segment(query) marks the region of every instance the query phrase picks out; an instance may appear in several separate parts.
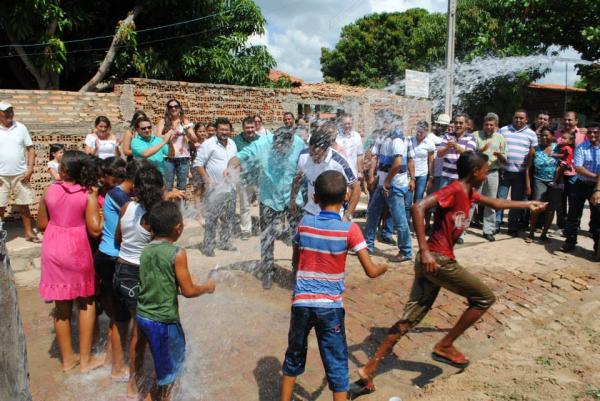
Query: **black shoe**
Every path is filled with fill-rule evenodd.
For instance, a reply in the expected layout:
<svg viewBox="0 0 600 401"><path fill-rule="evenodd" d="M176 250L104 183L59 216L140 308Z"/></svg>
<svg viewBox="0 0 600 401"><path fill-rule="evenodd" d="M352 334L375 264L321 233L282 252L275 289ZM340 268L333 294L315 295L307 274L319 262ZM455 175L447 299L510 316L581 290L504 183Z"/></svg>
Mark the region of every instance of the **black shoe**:
<svg viewBox="0 0 600 401"><path fill-rule="evenodd" d="M499 227L495 229L493 234L496 235L494 234L499 234L500 232L501 231Z"/></svg>
<svg viewBox="0 0 600 401"><path fill-rule="evenodd" d="M483 237L487 240L491 242L495 241L495 239L494 235L490 234L484 234Z"/></svg>
<svg viewBox="0 0 600 401"><path fill-rule="evenodd" d="M273 280L273 274L274 273L270 272L264 275L262 279L262 288L266 290L270 289L272 288Z"/></svg>
<svg viewBox="0 0 600 401"><path fill-rule="evenodd" d="M388 238L381 236L379 236L378 241L382 243L394 246L397 244L395 240L392 238Z"/></svg>
<svg viewBox="0 0 600 401"><path fill-rule="evenodd" d="M214 257L215 255L214 249L210 249L202 248L199 250L206 256L210 257Z"/></svg>
<svg viewBox="0 0 600 401"><path fill-rule="evenodd" d="M483 226L482 222L474 220L472 222L471 220L470 227L473 228L482 229L483 227Z"/></svg>
<svg viewBox="0 0 600 401"><path fill-rule="evenodd" d="M460 237L456 240L456 244L460 245L464 243L464 239L461 237Z"/></svg>
<svg viewBox="0 0 600 401"><path fill-rule="evenodd" d="M509 236L514 237L518 237L518 231L516 230L508 230L507 233Z"/></svg>
<svg viewBox="0 0 600 401"><path fill-rule="evenodd" d="M562 243L564 244L560 247L560 251L563 252L568 253L574 250L575 250L575 244L566 243Z"/></svg>

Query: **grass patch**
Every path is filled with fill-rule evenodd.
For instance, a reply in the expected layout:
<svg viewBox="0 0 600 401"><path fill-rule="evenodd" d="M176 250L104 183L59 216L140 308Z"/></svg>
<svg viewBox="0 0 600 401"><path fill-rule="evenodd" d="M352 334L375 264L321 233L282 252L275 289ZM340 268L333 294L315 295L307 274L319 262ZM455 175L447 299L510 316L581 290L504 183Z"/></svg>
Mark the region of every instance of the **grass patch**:
<svg viewBox="0 0 600 401"><path fill-rule="evenodd" d="M595 388L597 389L591 389L577 395L576 398L577 400L582 399L600 400L600 388Z"/></svg>
<svg viewBox="0 0 600 401"><path fill-rule="evenodd" d="M540 356L536 358L535 361L538 365L545 366L550 366L554 364L555 362L553 358L542 356Z"/></svg>

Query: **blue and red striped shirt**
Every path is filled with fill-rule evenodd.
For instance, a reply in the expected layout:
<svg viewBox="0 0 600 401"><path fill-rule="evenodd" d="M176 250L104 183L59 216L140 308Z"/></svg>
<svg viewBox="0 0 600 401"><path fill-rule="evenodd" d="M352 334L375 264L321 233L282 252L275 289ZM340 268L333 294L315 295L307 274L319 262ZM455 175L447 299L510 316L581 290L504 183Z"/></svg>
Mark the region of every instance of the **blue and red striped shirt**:
<svg viewBox="0 0 600 401"><path fill-rule="evenodd" d="M317 216L308 214L304 216L298 227L294 241L300 250L295 288L293 294L292 306L335 308L342 308L342 294L345 289L344 283L346 258L348 250L357 252L367 247L360 228L355 223L342 221L338 213L322 211Z"/></svg>

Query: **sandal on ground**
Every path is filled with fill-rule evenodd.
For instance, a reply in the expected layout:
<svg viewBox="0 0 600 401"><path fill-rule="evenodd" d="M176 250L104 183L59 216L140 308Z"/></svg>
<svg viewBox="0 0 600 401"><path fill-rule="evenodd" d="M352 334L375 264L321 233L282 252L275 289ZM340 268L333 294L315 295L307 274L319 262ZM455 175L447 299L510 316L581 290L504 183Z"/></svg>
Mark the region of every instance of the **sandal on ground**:
<svg viewBox="0 0 600 401"><path fill-rule="evenodd" d="M366 395L373 393L376 389L374 384L372 380L363 379L359 379L350 385L350 388L348 394L348 399L351 400L355 399L361 396Z"/></svg>
<svg viewBox="0 0 600 401"><path fill-rule="evenodd" d="M26 241L38 244L41 244L41 240L36 236L31 236L33 237L25 238Z"/></svg>
<svg viewBox="0 0 600 401"><path fill-rule="evenodd" d="M126 372L120 375L111 375L111 379L113 382L120 383L128 383L130 379L130 376L129 371L126 371Z"/></svg>
<svg viewBox="0 0 600 401"><path fill-rule="evenodd" d="M470 361L462 354L454 358L449 358L438 353L432 352L431 357L436 361L447 364L454 367L462 369L466 368L469 365Z"/></svg>

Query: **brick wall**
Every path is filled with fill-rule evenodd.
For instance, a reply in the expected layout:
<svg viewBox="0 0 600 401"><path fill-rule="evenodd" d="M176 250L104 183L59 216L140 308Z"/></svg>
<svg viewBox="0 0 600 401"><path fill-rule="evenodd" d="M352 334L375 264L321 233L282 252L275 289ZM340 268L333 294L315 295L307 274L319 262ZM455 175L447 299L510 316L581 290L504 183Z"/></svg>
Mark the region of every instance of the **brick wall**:
<svg viewBox="0 0 600 401"><path fill-rule="evenodd" d="M76 149L81 147L84 136L92 130L95 117L105 115L111 120L114 133L121 136L135 109L143 109L155 123L164 115L166 102L172 98L179 99L190 121L207 123L218 117L228 117L237 131L241 129L241 120L248 115L260 114L266 127L273 129L282 125L283 113L287 111L297 114L299 104L330 106L334 110L342 110L354 114L355 128L362 134L369 134L376 126L375 112L382 109L388 109L403 117L404 129L410 135L417 120L430 120L430 102L426 100L406 98L390 94L384 91L330 84L307 84L291 89L276 89L141 79L132 79L123 84L116 86L113 93L85 93L61 91L0 90L0 101L8 101L14 106L16 119L27 126L35 143L36 159L32 185L36 193L36 204L31 206L33 214L37 212L37 201L50 181L50 175L45 171L48 158L48 144L57 142L65 144L69 148Z"/></svg>
<svg viewBox="0 0 600 401"><path fill-rule="evenodd" d="M70 149L81 149L83 138L92 129L95 118L100 115L105 115L111 120L114 132L121 133L121 115L119 102L120 98L118 94L112 93L85 93L61 91L21 90L6 90L0 89L0 101L7 101L13 105L15 112L15 119L28 127L33 140L36 153L35 167L31 182L36 195L35 203L31 207L33 214L37 213L37 201L50 182L50 176L46 169L50 143L61 143ZM13 218L10 206L6 218Z"/></svg>

